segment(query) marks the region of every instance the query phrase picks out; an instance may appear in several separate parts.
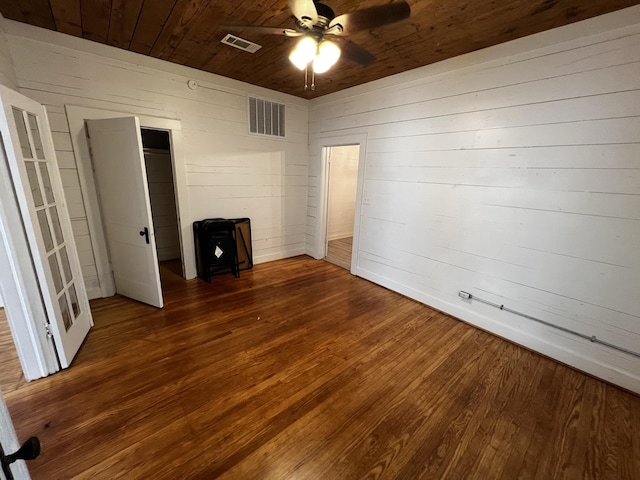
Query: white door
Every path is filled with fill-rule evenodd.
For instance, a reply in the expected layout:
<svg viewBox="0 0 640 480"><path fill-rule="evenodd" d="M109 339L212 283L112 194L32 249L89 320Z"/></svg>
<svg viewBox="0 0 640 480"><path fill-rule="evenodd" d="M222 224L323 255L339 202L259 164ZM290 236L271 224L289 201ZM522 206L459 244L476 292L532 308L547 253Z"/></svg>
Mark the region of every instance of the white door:
<svg viewBox="0 0 640 480"><path fill-rule="evenodd" d="M38 277L38 284L45 307L49 330L54 340L59 362L63 369L69 366L92 325L92 319L67 208L46 113L42 105L5 87L0 87L0 98L2 105L0 127L5 153L22 218L23 225L14 225L13 228L24 228L29 244L32 262Z"/></svg>
<svg viewBox="0 0 640 480"><path fill-rule="evenodd" d="M163 302L155 240L141 138L139 120L135 117L127 117L86 121L96 184L114 278L117 293L142 302L161 308Z"/></svg>

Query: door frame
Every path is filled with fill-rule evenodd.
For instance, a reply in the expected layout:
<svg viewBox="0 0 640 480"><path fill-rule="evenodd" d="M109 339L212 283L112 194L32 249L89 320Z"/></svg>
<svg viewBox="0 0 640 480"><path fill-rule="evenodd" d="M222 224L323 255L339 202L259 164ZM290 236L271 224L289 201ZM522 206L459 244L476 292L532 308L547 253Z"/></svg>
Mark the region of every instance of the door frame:
<svg viewBox="0 0 640 480"><path fill-rule="evenodd" d="M152 216L149 189L139 119L133 115L111 119L85 120L91 152L94 177L99 193L101 215L111 262L111 269L117 293L160 309L164 304L156 243L155 228Z"/></svg>
<svg viewBox="0 0 640 480"><path fill-rule="evenodd" d="M72 143L76 158L81 191L84 199L91 242L93 248L100 288L100 292L93 292L95 296L107 297L115 294L115 285L111 273L107 246L98 199L85 127L85 119L101 119L137 116L141 127L169 131L171 140L171 154L179 229L179 234L184 278L189 279L196 277L195 252L190 221L191 217L187 192L186 175L182 138L181 120L140 115L129 112L65 105Z"/></svg>
<svg viewBox="0 0 640 480"><path fill-rule="evenodd" d="M359 145L359 153L356 198L353 233L353 240L350 272L355 275L357 270L359 246L361 209L362 205L365 175L366 159L367 133L338 136L326 137L319 138L319 155L321 166L318 204L319 214L315 235L315 258L320 259L325 257L327 253L329 182L329 175L330 171L328 149L334 147Z"/></svg>

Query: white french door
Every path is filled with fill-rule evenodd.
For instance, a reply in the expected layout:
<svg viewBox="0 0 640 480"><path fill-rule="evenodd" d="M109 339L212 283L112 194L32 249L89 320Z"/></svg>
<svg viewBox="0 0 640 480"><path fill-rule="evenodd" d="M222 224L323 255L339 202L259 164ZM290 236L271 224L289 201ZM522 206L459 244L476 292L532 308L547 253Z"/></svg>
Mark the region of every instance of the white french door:
<svg viewBox="0 0 640 480"><path fill-rule="evenodd" d="M60 366L64 368L69 366L92 325L92 319L70 221L64 198L63 190L46 113L42 105L8 88L0 86L0 100L2 107L0 117L0 131L7 161L22 219L22 225L11 225L10 228L23 228L29 243L30 259L12 259L24 262L30 260L36 273L42 300L45 306L47 330L53 338Z"/></svg>
<svg viewBox="0 0 640 480"><path fill-rule="evenodd" d="M94 120L86 120L93 167L114 280L117 293L159 308L163 307L163 299L151 209L139 121L137 117L125 117Z"/></svg>

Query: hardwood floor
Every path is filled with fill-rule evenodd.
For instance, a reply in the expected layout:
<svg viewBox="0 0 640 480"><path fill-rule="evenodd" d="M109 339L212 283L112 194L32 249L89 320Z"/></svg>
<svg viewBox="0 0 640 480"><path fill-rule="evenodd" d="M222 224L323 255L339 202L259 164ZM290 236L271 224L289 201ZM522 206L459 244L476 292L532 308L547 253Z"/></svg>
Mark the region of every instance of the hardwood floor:
<svg viewBox="0 0 640 480"><path fill-rule="evenodd" d="M357 277L327 262L298 257L259 265L236 279L229 275L214 277L211 284L196 280L186 282L164 269L165 309L159 310L118 296L91 302L96 324L69 370L28 384L21 379L15 351L10 348L5 324L0 327L1 384L20 439L36 434L42 441L42 456L29 463L33 479L213 479L416 479L563 478L640 479L640 398L530 352Z"/></svg>
<svg viewBox="0 0 640 480"><path fill-rule="evenodd" d="M351 261L353 237L341 238L343 239L332 240L328 242L327 256L323 259L348 270L351 268Z"/></svg>

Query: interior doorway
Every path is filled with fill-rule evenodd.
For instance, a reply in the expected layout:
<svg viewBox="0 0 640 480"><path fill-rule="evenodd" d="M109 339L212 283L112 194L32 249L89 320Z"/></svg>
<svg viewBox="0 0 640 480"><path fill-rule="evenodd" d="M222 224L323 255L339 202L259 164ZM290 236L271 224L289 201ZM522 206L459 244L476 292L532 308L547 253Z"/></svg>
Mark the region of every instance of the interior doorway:
<svg viewBox="0 0 640 480"><path fill-rule="evenodd" d="M85 120L87 133L91 147L92 167L99 200L99 209L107 243L110 268L115 286L115 292L125 296L159 308L164 305L159 262L166 262L183 275L179 220L173 157L171 130L141 126L139 119L134 116Z"/></svg>
<svg viewBox="0 0 640 480"><path fill-rule="evenodd" d="M116 293L116 289L111 260L112 254L107 245L107 237L104 226L105 222L97 187L87 133L87 122L95 120L133 118L132 113L66 105L66 109L74 153L75 152L81 191L86 211L90 240L97 272L97 283L90 292L89 298L111 297ZM176 210L179 228L180 259L181 263L179 277L186 279L196 278L195 255L188 197L184 150L181 122L174 119L135 115L138 122L137 128L131 127L132 137L136 132L139 139L139 153L138 160L132 160L122 167L128 167L132 162L139 165L146 184L147 177L142 140L142 129L162 131L169 135ZM152 225L150 200L146 199L149 204L149 223L139 223L137 228L130 237L132 244L134 238L146 238L137 236L143 227ZM156 264L155 268L149 268L146 276L153 275L157 277L159 289L158 258L154 251L153 258ZM155 247L155 232L149 230L149 242ZM132 189L142 195L143 190L148 195L148 189L145 184L144 189L138 188ZM107 146L113 143L124 144L122 142L107 142Z"/></svg>
<svg viewBox="0 0 640 480"><path fill-rule="evenodd" d="M325 260L351 271L356 204L357 198L358 170L360 155L360 144L324 147L324 154L327 167L327 190L325 246Z"/></svg>
<svg viewBox="0 0 640 480"><path fill-rule="evenodd" d="M140 124L137 117L121 117L108 119L86 120L87 135L91 146L92 169L99 199L99 210L103 225L107 245L110 270L115 287L115 292L122 295L159 308L163 307L163 300L156 249L155 232L153 226L143 151Z"/></svg>
<svg viewBox="0 0 640 480"><path fill-rule="evenodd" d="M141 131L143 149L153 224L156 240L156 251L160 267L168 269L178 276L183 276L183 265L180 239L172 155L169 132L165 130L152 129L143 127Z"/></svg>

